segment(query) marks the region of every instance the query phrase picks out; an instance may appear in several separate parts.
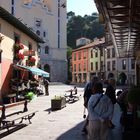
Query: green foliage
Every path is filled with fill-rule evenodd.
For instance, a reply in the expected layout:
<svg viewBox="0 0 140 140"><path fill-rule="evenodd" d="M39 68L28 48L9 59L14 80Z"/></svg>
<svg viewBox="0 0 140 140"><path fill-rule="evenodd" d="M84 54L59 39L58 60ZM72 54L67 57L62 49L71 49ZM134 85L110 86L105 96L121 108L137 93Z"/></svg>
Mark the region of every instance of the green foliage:
<svg viewBox="0 0 140 140"><path fill-rule="evenodd" d="M128 92L128 102L135 105L140 105L140 87L136 86L132 87L131 87Z"/></svg>
<svg viewBox="0 0 140 140"><path fill-rule="evenodd" d="M104 36L104 26L99 23L99 15L96 13L91 14L93 15L85 15L84 17L77 15L79 16L75 16L75 13L74 12L71 12L67 13L68 22L67 25L67 42L68 46L70 46L72 48L76 48L76 39L81 38L79 37L84 37L88 38L92 40L97 37L98 38L100 38Z"/></svg>
<svg viewBox="0 0 140 140"><path fill-rule="evenodd" d="M72 52L72 48L71 47L67 47L67 58L69 59L71 56Z"/></svg>

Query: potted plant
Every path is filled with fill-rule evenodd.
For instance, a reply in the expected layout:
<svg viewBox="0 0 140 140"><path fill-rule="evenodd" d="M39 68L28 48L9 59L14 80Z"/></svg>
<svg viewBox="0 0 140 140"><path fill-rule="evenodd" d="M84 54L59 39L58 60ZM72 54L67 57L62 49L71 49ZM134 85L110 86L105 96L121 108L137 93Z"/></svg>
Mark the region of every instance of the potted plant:
<svg viewBox="0 0 140 140"><path fill-rule="evenodd" d="M60 109L66 106L66 98L61 96L56 96L52 99L51 100L51 109L54 110Z"/></svg>

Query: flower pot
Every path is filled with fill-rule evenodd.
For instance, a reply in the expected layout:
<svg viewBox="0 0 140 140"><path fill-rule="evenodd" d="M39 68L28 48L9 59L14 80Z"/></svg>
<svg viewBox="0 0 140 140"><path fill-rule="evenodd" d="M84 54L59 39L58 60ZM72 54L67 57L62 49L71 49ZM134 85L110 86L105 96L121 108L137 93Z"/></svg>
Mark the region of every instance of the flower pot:
<svg viewBox="0 0 140 140"><path fill-rule="evenodd" d="M58 110L63 108L66 107L66 98L64 97L62 97L58 99L56 98L57 99L53 98L55 99L51 99L51 109L54 110Z"/></svg>

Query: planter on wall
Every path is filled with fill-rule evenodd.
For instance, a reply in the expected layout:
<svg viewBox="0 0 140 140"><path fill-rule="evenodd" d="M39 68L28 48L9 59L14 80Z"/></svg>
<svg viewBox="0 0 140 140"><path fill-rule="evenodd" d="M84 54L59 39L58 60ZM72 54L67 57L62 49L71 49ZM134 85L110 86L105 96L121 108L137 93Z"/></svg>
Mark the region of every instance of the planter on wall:
<svg viewBox="0 0 140 140"><path fill-rule="evenodd" d="M66 107L66 98L64 97L60 97L62 98L57 98L51 99L51 109L54 110L58 110L63 108Z"/></svg>

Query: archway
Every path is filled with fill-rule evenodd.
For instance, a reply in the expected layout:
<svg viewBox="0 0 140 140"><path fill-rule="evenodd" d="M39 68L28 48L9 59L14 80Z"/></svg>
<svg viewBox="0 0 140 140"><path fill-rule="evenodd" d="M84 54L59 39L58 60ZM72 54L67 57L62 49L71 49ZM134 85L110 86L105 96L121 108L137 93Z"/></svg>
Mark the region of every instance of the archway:
<svg viewBox="0 0 140 140"><path fill-rule="evenodd" d="M123 72L122 71L119 75L119 83L122 85L124 85L126 81L127 77L125 73Z"/></svg>
<svg viewBox="0 0 140 140"><path fill-rule="evenodd" d="M108 79L113 78L114 78L114 74L113 73L109 73L108 75Z"/></svg>

